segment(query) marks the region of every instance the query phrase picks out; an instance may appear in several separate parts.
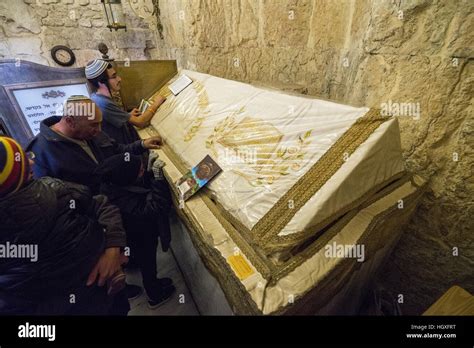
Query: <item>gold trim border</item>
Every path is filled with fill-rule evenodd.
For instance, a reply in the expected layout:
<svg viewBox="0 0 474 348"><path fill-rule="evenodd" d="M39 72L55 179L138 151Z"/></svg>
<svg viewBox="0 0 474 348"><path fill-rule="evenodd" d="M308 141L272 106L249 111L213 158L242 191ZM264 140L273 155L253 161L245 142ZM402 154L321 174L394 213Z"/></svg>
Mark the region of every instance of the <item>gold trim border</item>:
<svg viewBox="0 0 474 348"><path fill-rule="evenodd" d="M296 233L284 236L278 236L278 234L307 202L340 168L344 162L344 157L349 156L383 123L388 121L391 117L381 117L379 109L371 109L354 123L331 147L276 203L257 223L254 227L250 230L222 207L219 202L214 202L221 210L221 214L233 225L238 229L248 244L256 245L266 254L282 250L291 243L302 242L315 232L308 233L308 228ZM403 171L373 188L355 201L349 204L311 228L312 232L317 228L323 228L334 220L346 213L356 205L362 203L370 193L374 193L390 182L404 175ZM165 146L165 151L175 164L180 164L182 172L187 170L186 164L178 157L170 146ZM295 205L293 209L288 209L288 203L292 199ZM208 190L204 189L206 196L210 196ZM299 197L298 201L291 197ZM279 221L280 225L276 226Z"/></svg>
<svg viewBox="0 0 474 348"><path fill-rule="evenodd" d="M366 206L364 202L382 189L407 175L405 171L402 171L376 185L359 197L345 206L316 224L307 227L303 230L297 233L289 235L279 236L273 240L275 240L274 242L270 242L263 247L266 252L270 253L283 250L291 246L291 244L300 243L304 243L307 239L311 237L316 233L321 230L347 213L351 210L359 206Z"/></svg>
<svg viewBox="0 0 474 348"><path fill-rule="evenodd" d="M212 247L207 246L199 237L196 232L202 230L199 224L195 222L190 217L191 212L186 206L184 211L178 208L178 214L184 221L189 230L191 239L205 265L218 280L220 284L224 289L224 293L234 312L239 315L261 315L264 313L258 307L246 289L245 289L223 257ZM296 298L294 304L285 306L270 314L273 315L314 314L312 309L315 305L312 300L312 295L319 293L322 285L331 287L331 280L334 277L325 276L319 284L312 287L304 293ZM412 178L411 180L414 187L415 185L415 190L403 199L406 205L400 217L410 216L415 210L418 202L425 190L426 186L426 181L421 185L416 184ZM393 218L397 211L401 212L395 203L391 208L385 210L374 217L367 228L366 232L369 233L375 229L382 219ZM335 272L347 274L349 270L343 271L346 266L354 260L345 259L332 272L333 276ZM391 185L380 192L382 197L387 193L392 185ZM313 251L308 249L306 257L309 257ZM372 204L378 200L374 197L368 205ZM338 289L331 289L338 293L341 285L339 282ZM341 230L334 225L333 232ZM350 216L347 222L340 224L344 225L356 214ZM363 236L361 241L367 240L368 236ZM177 204L176 196L173 196L174 203ZM173 181L167 175L167 180L172 183ZM402 178L403 184L407 182L406 178ZM305 304L311 301L311 307ZM399 185L391 191L393 191L402 185ZM353 265L349 271L353 271L354 265ZM332 239L328 234L326 238ZM355 266L359 267L361 265L357 264Z"/></svg>
<svg viewBox="0 0 474 348"><path fill-rule="evenodd" d="M266 280L273 282L282 277L300 264L300 258L293 256L292 260L278 265L268 259L267 255L291 247L291 244L302 243L329 224L363 203L386 185L401 177L405 173L399 173L376 186L357 199L317 224L307 228L300 232L288 236L268 235L267 242L260 240L247 228L231 214L226 211L219 203L211 200L209 192L205 189L198 194L241 250L243 250L254 266ZM294 195L303 190L307 194L299 201L300 206L292 209L290 219L326 182L344 163L344 154L352 154L358 146L364 142L383 122L387 121L390 117L379 117L379 110L372 109L360 118L343 134L321 159L301 178L290 189L279 201L280 208L287 212L290 211L286 205L280 205L285 196ZM176 166L181 173L186 172L188 166L173 150L169 145L165 144L163 150ZM319 187L309 189L303 186L316 181ZM330 158L339 153L339 161L335 161ZM324 175L319 175L324 168ZM274 207L269 211L276 211ZM328 152L333 155L326 156ZM307 192L312 192L310 196ZM299 246L294 245L294 249ZM262 218L257 225L264 219Z"/></svg>
<svg viewBox="0 0 474 348"><path fill-rule="evenodd" d="M344 228L347 223L362 210L368 207L389 194L401 187L408 182L412 180L412 175L408 174L403 177L393 182L366 200L363 204L352 209L342 217L332 226L329 229L318 236L315 236L316 239L308 246L297 254L293 255L291 259L280 267L276 274L274 274L272 279L280 279L302 264L307 258L312 256L320 250L334 237ZM372 220L379 216L377 215ZM388 209L394 209L392 207Z"/></svg>
<svg viewBox="0 0 474 348"><path fill-rule="evenodd" d="M328 217L328 219L333 218L332 222L339 218L335 225L319 234L314 241L299 253L292 256L290 260L281 264L276 264L270 260L250 238L249 230L242 226L235 226L234 222L240 223L219 204L213 201L206 192L198 192L197 196L204 202L218 220L237 246L239 247L257 270L270 284L274 284L304 262L307 257L319 251L324 245L323 241L329 240L343 228L357 212L371 204L404 184L411 179L411 175L407 174L401 178L399 177L404 173L399 173L371 190L354 202L345 207L345 213L336 216ZM173 162L182 175L187 170L185 164L180 160L169 146L166 145L162 148L165 153ZM309 235L316 235L315 229L319 224L314 227L311 227L304 230ZM171 183L174 194L178 195L176 187Z"/></svg>
<svg viewBox="0 0 474 348"><path fill-rule="evenodd" d="M249 230L242 225L241 229L235 227L234 223L240 223L231 215L209 197L209 193L204 188L196 194L206 205L233 240L251 262L254 267L260 272L265 279L271 279L272 270L268 267L267 263L263 261L265 257L257 251L245 237L249 235L248 233L245 235ZM186 165L174 152L169 145L165 144L162 149L166 155L173 163L181 174L183 174L188 170ZM177 197L179 194L174 183L169 178L170 186ZM232 220L228 218L232 216ZM239 233L240 231L245 233Z"/></svg>
<svg viewBox="0 0 474 348"><path fill-rule="evenodd" d="M308 201L340 168L345 162L344 158L351 155L381 124L389 120L391 117L381 117L379 109L372 108L363 116L358 119L330 148L277 202L254 226L250 231L254 239L264 250L267 243L278 239L278 234L291 220L294 216ZM288 209L288 202L293 201L294 208ZM296 237L297 233L291 236Z"/></svg>
<svg viewBox="0 0 474 348"><path fill-rule="evenodd" d="M279 309L272 313L272 315L313 315L326 304L325 299L318 295L321 293L326 293L337 294L346 283L337 282L332 279L343 277L353 273L363 265L352 259L345 258L331 271L331 275L327 275L319 281L317 285L311 288L296 298L294 304ZM372 236L374 230L379 229L381 223L393 218L399 221L405 218L408 219L416 210L419 202L426 190L427 186L426 180L421 184L417 184L412 176L411 182L415 189L413 192L402 198L404 202L404 209L399 209L396 204L374 216L357 244L368 244ZM403 228L401 224L398 228Z"/></svg>

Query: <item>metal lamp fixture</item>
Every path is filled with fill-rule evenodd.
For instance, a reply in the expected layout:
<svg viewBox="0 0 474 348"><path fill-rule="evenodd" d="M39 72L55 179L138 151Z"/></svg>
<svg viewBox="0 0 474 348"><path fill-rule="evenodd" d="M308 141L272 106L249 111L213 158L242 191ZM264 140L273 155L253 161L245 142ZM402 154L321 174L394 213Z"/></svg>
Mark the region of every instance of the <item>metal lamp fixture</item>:
<svg viewBox="0 0 474 348"><path fill-rule="evenodd" d="M121 0L101 0L102 4L103 4L106 17L108 25L107 26L110 30L110 31L114 30L116 31L120 29L127 29L127 28L124 22L121 22L118 20L123 19L123 9L121 4Z"/></svg>

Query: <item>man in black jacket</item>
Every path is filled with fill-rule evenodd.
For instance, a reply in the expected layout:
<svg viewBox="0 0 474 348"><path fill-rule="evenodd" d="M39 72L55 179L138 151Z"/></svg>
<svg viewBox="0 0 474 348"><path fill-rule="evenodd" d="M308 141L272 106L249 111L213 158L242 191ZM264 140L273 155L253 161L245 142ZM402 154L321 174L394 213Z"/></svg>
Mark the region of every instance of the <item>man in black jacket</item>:
<svg viewBox="0 0 474 348"><path fill-rule="evenodd" d="M101 131L102 114L100 110L89 98L82 96L73 96L66 101L62 117L55 116L45 119L40 126L40 132L29 145L27 150L34 152L36 156L33 171L36 178L46 176L54 177L88 186L95 193L99 192L100 178L94 172L98 165L108 157L118 154L129 154L140 155L148 149L157 149L161 143L161 137L152 137L143 141L139 140L127 145L117 143Z"/></svg>
<svg viewBox="0 0 474 348"><path fill-rule="evenodd" d="M111 157L101 163L98 172L102 175L103 181L101 188L101 193L107 196L113 204L119 207L122 214L124 225L132 255L136 255L139 266L142 274L143 284L149 299L148 303L150 308L155 309L171 298L175 288L170 278L157 278L157 267L156 256L159 237L161 243L162 251L166 252L169 248L171 239L170 230L167 224L172 203L168 184L161 174L160 161L153 153L149 167L150 171L145 175L145 167L140 157L135 156L125 159L120 155ZM146 185L142 184L145 179Z"/></svg>
<svg viewBox="0 0 474 348"><path fill-rule="evenodd" d="M0 314L80 315L109 314L112 301L104 284L115 274L121 270L122 257L120 249L126 245L126 238L119 209L108 203L105 196L93 196L87 187L47 177L36 180L32 179L26 156L19 144L10 138L0 136L0 171L2 175L0 182L0 248L3 252L0 259ZM37 252L35 258L20 257L18 250L28 250L33 247ZM126 310L120 314L126 314Z"/></svg>
<svg viewBox="0 0 474 348"><path fill-rule="evenodd" d="M124 159L134 155L140 155L148 149L158 148L161 143L161 137L153 137L142 141L138 140L130 144L119 144L113 140L101 131L102 114L100 110L89 98L82 96L75 96L68 99L65 104L62 117L52 117L43 121L40 126L40 132L30 144L28 148L36 154L34 170L35 177L50 176L59 178L63 180L79 183L88 186L95 195L100 192L101 175L97 173L97 168L108 158L114 155L121 155ZM127 285L130 299L136 297L142 289ZM165 278L164 288L172 284L171 279Z"/></svg>

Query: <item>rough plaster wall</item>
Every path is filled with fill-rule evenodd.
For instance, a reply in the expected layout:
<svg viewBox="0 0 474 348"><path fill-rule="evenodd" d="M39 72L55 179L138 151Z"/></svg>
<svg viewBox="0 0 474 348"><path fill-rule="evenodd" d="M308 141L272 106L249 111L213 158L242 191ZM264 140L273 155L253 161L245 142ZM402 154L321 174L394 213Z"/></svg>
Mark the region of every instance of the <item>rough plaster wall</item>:
<svg viewBox="0 0 474 348"><path fill-rule="evenodd" d="M108 28L103 7L99 0L0 0L0 59L23 59L51 66L58 66L51 58L50 49L56 45L65 45L71 48L76 56L76 62L74 66L84 66L89 60L102 56L97 50L99 42L105 42L109 48L109 56L121 60L128 58L132 60L142 60L152 58L156 55L157 29L157 20L153 13L153 4L151 0L124 0L122 5L127 31L110 32Z"/></svg>
<svg viewBox="0 0 474 348"><path fill-rule="evenodd" d="M176 59L181 67L247 82L256 81L281 88L332 99L348 104L380 107L384 103L413 103L420 107L420 119L414 114L400 117L403 146L408 168L429 178L429 191L377 282L395 298L402 293L405 300L400 309L406 314L420 314L452 285L459 284L474 294L474 205L473 156L474 26L474 1L468 0L393 0L158 0L164 40L158 43L160 57Z"/></svg>

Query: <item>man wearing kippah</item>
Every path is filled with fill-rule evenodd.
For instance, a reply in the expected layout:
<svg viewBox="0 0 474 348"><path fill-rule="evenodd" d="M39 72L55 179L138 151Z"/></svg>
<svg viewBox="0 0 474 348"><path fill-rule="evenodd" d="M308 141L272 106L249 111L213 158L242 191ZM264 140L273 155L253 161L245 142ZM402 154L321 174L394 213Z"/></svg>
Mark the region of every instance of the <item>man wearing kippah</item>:
<svg viewBox="0 0 474 348"><path fill-rule="evenodd" d="M112 93L120 91L121 85L121 79L113 67L109 62L100 59L96 59L88 63L85 69L85 74L94 93L91 95L91 99L98 105L101 110L103 118L103 131L116 141L123 144L129 144L139 139L138 133L133 126L140 128L147 127L158 108L166 99L158 95L153 100L153 104L142 114L136 107L129 114L113 101L112 97Z"/></svg>
<svg viewBox="0 0 474 348"><path fill-rule="evenodd" d="M158 249L158 235L163 248L163 241L172 234L169 221L169 210L165 206L169 208L172 204L170 191L165 181L161 186L160 197L166 204L161 205L161 209L157 210L152 218L144 219L140 209L132 209L134 213L130 213L130 205L134 206L133 202L143 200L139 205L147 203L147 195L135 196L132 189L126 193L123 201L129 204L117 204L126 218L124 218L130 243L134 238L137 242L131 256L131 260L135 262L134 255L143 254L143 258L137 257L136 260L142 274L143 284L148 295L150 308L155 308L163 303L174 290L171 279L167 278L156 278L156 256ZM157 109L166 100L160 96L156 96L151 106L141 114L135 109L129 114L113 101L111 97L113 92L119 92L121 87L121 80L116 71L110 63L99 58L88 63L85 69L85 74L93 93L90 98L100 107L103 117L102 130L119 143L130 144L140 138L135 127L142 128L148 126ZM141 192L152 192L155 185L155 180L148 172L140 179ZM148 162L148 153L143 156L144 163Z"/></svg>
<svg viewBox="0 0 474 348"><path fill-rule="evenodd" d="M148 149L158 148L161 143L161 137L152 137L144 141L139 140L127 145L119 144L101 131L102 114L99 108L87 96L72 96L64 103L63 116L51 116L40 123L40 132L28 146L28 151L33 151L36 155L35 165L33 169L35 177L51 176L64 180L79 183L87 186L95 193L99 192L100 178L94 172L100 162L113 155L122 154L131 154L140 155Z"/></svg>
<svg viewBox="0 0 474 348"><path fill-rule="evenodd" d="M71 96L64 104L62 117L53 116L44 120L40 125L40 132L29 145L28 149L34 152L36 156L35 165L33 170L36 177L50 176L88 186L94 194L98 194L102 180L101 176L97 171L101 164L109 158L115 155L119 155L125 160L133 155L141 155L148 149L158 148L161 143L161 137L154 137L143 140L138 140L129 144L119 144L101 131L102 115L101 110L88 98L84 96ZM166 292L166 299L163 295L164 291L157 291L157 304L162 303L169 298L174 290L172 280L168 278L157 279L155 271L156 284L155 289L168 288ZM142 292L140 288L129 285L127 289L129 293L129 298L135 298ZM160 232L153 230L142 232L150 235ZM152 241L156 247L157 238ZM155 293L150 293L148 297L153 297ZM156 250L152 255L156 259ZM134 253L138 253L142 250L135 250ZM128 236L134 238L133 234Z"/></svg>
<svg viewBox="0 0 474 348"><path fill-rule="evenodd" d="M29 251L29 255L6 255L0 252L0 314L43 315L102 315L110 313L113 298L107 295L107 288L103 286L113 275L120 271L123 259L120 254L120 248L126 246L126 240L120 213L117 207L109 204L105 196L92 196L87 187L47 177L33 181L30 167L33 163L27 156L16 141L8 137L0 136L0 243L5 251L17 247ZM129 308L125 296L121 312L113 313L126 315ZM75 301L70 301L73 294Z"/></svg>

